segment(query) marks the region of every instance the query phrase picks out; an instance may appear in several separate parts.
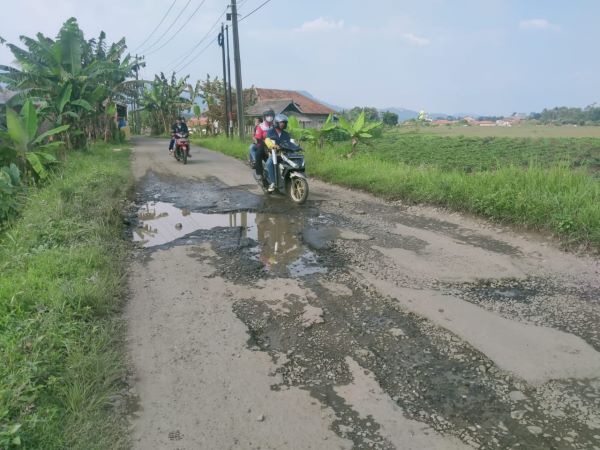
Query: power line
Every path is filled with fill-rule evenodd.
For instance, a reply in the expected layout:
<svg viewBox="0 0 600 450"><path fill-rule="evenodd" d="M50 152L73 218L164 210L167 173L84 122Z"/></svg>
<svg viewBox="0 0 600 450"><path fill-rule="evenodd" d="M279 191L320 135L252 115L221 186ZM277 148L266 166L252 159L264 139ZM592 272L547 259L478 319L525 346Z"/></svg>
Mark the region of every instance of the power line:
<svg viewBox="0 0 600 450"><path fill-rule="evenodd" d="M207 0L202 0L201 2L180 28L176 31L170 39L165 42L159 47L153 50L149 53L147 54L152 54L163 48L176 37L183 28L187 25L202 6L206 1Z"/></svg>
<svg viewBox="0 0 600 450"><path fill-rule="evenodd" d="M188 0L184 7L167 28L167 31L161 36L152 44L147 48L145 53L152 51L155 46L163 39L171 28L177 21L185 11L191 2L191 0Z"/></svg>
<svg viewBox="0 0 600 450"><path fill-rule="evenodd" d="M183 66L175 70L175 72L180 72L182 71L196 60L209 48L216 42L216 38L215 40L211 40L194 58L189 61Z"/></svg>
<svg viewBox="0 0 600 450"><path fill-rule="evenodd" d="M240 22L242 21L253 14L259 10L271 1L272 0L266 0L260 5L249 13L242 17L238 22Z"/></svg>
<svg viewBox="0 0 600 450"><path fill-rule="evenodd" d="M150 39L162 24L178 0L174 0L158 24L155 28L143 42L138 46L131 52L134 52L143 47Z"/></svg>
<svg viewBox="0 0 600 450"><path fill-rule="evenodd" d="M170 66L178 61L184 61L194 53L202 44L209 36L225 14L228 8L226 8L206 33L186 54L178 58L168 65ZM175 66L175 69L181 65L181 62ZM196 55L192 61L195 60L198 55ZM186 65L183 67L187 67L187 63Z"/></svg>

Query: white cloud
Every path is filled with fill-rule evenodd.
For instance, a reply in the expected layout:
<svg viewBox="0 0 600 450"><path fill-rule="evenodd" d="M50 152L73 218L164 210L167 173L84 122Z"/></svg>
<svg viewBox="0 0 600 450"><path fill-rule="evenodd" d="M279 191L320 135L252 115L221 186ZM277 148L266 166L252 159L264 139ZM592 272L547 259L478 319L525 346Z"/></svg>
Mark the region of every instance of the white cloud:
<svg viewBox="0 0 600 450"><path fill-rule="evenodd" d="M312 21L306 22L299 28L295 29L295 31L306 32L325 31L336 30L340 30L344 28L344 20L334 21L335 20L330 21L321 17L320 17Z"/></svg>
<svg viewBox="0 0 600 450"><path fill-rule="evenodd" d="M421 46L425 46L429 44L430 40L424 37L421 37L416 35L412 33L405 33L401 36L405 39L410 43L414 45Z"/></svg>
<svg viewBox="0 0 600 450"><path fill-rule="evenodd" d="M552 23L546 19L537 18L531 19L521 21L519 25L520 29L525 30L552 30L556 31L561 28L557 25Z"/></svg>

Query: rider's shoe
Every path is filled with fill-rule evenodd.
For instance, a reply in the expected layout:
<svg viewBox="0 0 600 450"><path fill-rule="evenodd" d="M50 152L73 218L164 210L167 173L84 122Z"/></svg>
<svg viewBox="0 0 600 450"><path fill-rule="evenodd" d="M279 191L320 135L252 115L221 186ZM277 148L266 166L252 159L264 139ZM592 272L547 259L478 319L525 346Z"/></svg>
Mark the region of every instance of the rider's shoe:
<svg viewBox="0 0 600 450"><path fill-rule="evenodd" d="M273 183L271 183L268 188L268 192L273 192L275 189L275 184Z"/></svg>

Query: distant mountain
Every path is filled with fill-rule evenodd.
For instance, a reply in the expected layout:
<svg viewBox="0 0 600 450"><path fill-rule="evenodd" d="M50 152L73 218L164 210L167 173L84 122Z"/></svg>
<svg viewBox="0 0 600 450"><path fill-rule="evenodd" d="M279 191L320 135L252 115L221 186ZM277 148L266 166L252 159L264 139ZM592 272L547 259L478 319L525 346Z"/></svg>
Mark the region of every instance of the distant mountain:
<svg viewBox="0 0 600 450"><path fill-rule="evenodd" d="M382 113L388 111L398 114L400 122L417 118L419 114L417 111L410 110L405 108L393 108L383 108L378 110ZM428 111L427 115L430 119L434 120L443 119L447 119L450 117L457 118L461 118L469 116L476 118L480 116L479 114L461 113L450 114L442 113L429 113Z"/></svg>
<svg viewBox="0 0 600 450"><path fill-rule="evenodd" d="M378 110L382 113L387 111L395 113L398 115L398 121L401 122L417 118L419 114L418 112L409 109L397 107L392 107L388 108L382 108Z"/></svg>
<svg viewBox="0 0 600 450"><path fill-rule="evenodd" d="M408 120L415 119L419 116L419 112L405 108L399 107L390 107L386 108L380 108L378 109L380 113L388 111L398 114L398 121L403 122ZM461 118L469 116L477 118L481 116L479 114L463 113L450 114L442 113L427 113L428 117L434 120L441 119L446 119L450 117L457 118ZM298 92L303 95L331 108L332 109L339 112L351 109L351 107L344 107L326 102L314 96L307 91L299 90Z"/></svg>
<svg viewBox="0 0 600 450"><path fill-rule="evenodd" d="M434 120L439 119L447 119L450 117L457 119L458 118L470 117L477 118L482 116L481 114L467 113L456 113L452 114L438 113L428 113L429 117Z"/></svg>
<svg viewBox="0 0 600 450"><path fill-rule="evenodd" d="M331 104L322 100L317 98L308 92L307 91L299 90L300 91L295 91L297 92L330 108L336 111L341 111L349 108L346 108L336 105Z"/></svg>

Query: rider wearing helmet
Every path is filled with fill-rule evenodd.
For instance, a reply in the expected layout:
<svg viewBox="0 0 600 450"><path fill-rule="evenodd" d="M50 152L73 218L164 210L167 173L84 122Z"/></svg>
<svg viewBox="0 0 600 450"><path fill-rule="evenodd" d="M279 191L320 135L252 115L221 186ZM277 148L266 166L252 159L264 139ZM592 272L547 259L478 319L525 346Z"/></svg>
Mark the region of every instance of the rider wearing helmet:
<svg viewBox="0 0 600 450"><path fill-rule="evenodd" d="M175 141L175 134L179 134L186 137L189 135L189 131L184 119L181 115L177 120L172 126L172 133L171 140L169 146L169 152L172 152L174 147ZM192 156L191 155L188 150L188 156Z"/></svg>
<svg viewBox="0 0 600 450"><path fill-rule="evenodd" d="M265 156L264 141L266 139L268 131L273 127L273 119L275 115L274 110L270 109L263 112L263 122L258 125L255 130L254 143L250 147L250 157L253 162L257 176L262 177L263 165L263 161Z"/></svg>
<svg viewBox="0 0 600 450"><path fill-rule="evenodd" d="M277 114L274 119L274 127L268 131L266 143L268 147L277 149L281 142L286 142L292 140L289 134L286 130L288 123L288 117L283 114ZM275 169L272 155L269 155L267 162L267 170L269 186L268 188L269 192L275 191Z"/></svg>

